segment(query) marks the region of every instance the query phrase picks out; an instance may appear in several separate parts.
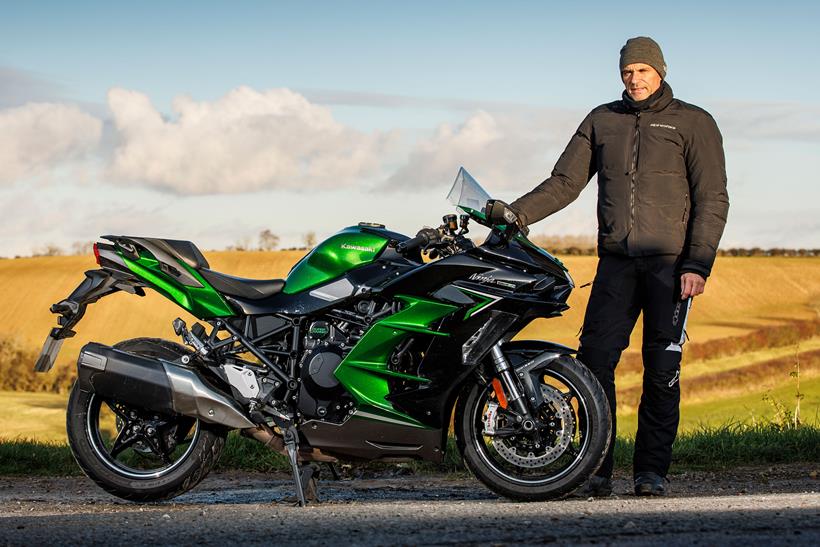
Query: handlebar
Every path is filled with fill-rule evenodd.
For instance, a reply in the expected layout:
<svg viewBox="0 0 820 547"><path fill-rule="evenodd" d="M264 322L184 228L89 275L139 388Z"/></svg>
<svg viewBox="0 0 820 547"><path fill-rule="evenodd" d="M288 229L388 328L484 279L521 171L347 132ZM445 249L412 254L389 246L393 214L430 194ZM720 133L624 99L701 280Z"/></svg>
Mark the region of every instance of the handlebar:
<svg viewBox="0 0 820 547"><path fill-rule="evenodd" d="M426 228L419 231L415 237L400 243L396 247L397 252L402 254L416 249L420 247L424 247L439 239L439 233L435 230L430 228Z"/></svg>

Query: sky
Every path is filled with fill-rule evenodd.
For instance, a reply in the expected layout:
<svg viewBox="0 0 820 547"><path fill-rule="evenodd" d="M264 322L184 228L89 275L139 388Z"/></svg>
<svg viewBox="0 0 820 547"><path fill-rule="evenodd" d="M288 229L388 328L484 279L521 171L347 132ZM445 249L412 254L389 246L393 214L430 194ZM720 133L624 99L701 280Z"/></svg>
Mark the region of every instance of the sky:
<svg viewBox="0 0 820 547"><path fill-rule="evenodd" d="M820 247L820 187L814 162L820 159L820 40L816 31L820 2L583 2L471 2L136 2L18 2L5 4L0 22L0 256L29 255L53 244L66 249L109 233L193 240L203 250L256 242L262 229L279 234L283 246L300 245L308 231L322 238L359 221L379 222L410 235L454 210L444 199L461 165L494 197L511 201L544 180L581 120L593 107L620 98L618 51L629 36L649 35L661 44L668 67L667 81L678 98L710 111L723 133L731 207L722 247ZM595 179L571 206L531 227L534 235L595 234Z"/></svg>

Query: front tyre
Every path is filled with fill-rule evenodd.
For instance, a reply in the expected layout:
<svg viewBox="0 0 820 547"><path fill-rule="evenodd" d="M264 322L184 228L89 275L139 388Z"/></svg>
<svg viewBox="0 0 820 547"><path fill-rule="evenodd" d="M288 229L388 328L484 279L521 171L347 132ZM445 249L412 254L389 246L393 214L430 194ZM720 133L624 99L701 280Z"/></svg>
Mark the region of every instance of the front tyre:
<svg viewBox="0 0 820 547"><path fill-rule="evenodd" d="M611 424L611 418L605 393L592 373L579 361L568 356L562 356L546 365L540 372L540 387L544 402L539 409L531 409L538 423L534 433L523 431L502 408L491 384L469 386L461 395L456 409L455 422L457 446L467 466L479 480L496 493L511 499L523 501L542 501L567 496L583 483L600 465L608 447Z"/></svg>
<svg viewBox="0 0 820 547"><path fill-rule="evenodd" d="M111 494L130 501L154 501L172 498L191 489L205 477L217 460L224 445L227 432L224 428L179 415L164 415L104 398L90 392L82 391L76 382L70 393L67 414L67 434L72 453L83 471L100 486ZM174 360L188 352L183 346L159 339L140 338L120 342L115 348L145 356Z"/></svg>

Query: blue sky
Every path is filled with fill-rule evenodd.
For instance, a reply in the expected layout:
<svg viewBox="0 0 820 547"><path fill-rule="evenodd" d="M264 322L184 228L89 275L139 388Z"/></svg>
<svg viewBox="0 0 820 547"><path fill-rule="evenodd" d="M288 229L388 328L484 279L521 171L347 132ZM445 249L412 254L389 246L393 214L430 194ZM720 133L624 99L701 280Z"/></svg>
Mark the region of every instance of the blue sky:
<svg viewBox="0 0 820 547"><path fill-rule="evenodd" d="M26 254L50 242L63 246L114 231L193 239L204 248L217 248L250 238L267 227L293 245L310 229L322 237L359 220L378 220L407 233L434 222L449 209L442 199L462 163L495 196L512 200L544 178L587 110L619 97L618 49L629 36L650 35L661 44L669 67L668 80L678 97L711 111L724 134L732 209L724 245L820 246L820 196L813 164L820 156L820 137L818 4L806 2L750 2L624 3L474 2L377 2L195 2L146 2L128 6L99 2L34 2L5 5L0 25L0 146L0 209L0 255ZM576 203L534 227L534 233L594 233L594 180Z"/></svg>

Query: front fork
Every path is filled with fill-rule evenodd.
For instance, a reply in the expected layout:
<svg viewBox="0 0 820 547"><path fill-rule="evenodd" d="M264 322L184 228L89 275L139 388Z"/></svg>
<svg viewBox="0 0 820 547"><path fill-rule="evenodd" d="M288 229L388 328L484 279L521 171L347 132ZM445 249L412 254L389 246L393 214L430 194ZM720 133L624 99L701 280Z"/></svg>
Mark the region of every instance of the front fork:
<svg viewBox="0 0 820 547"><path fill-rule="evenodd" d="M528 402L537 403L536 394L527 395L522 388L509 361L504 354L501 348L502 343L498 342L490 350L495 368L504 389L508 408L515 416L516 421L521 424L521 428L526 432L535 431L535 422L530 409L535 407L535 403L531 406Z"/></svg>

